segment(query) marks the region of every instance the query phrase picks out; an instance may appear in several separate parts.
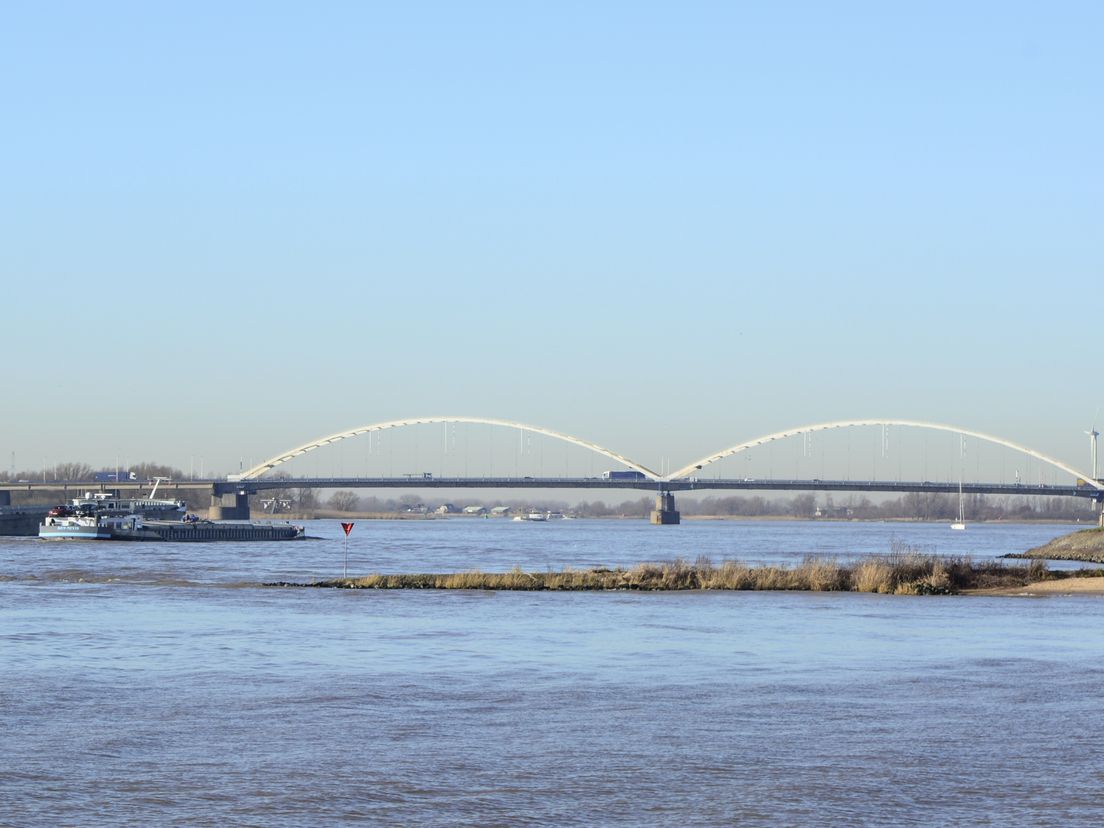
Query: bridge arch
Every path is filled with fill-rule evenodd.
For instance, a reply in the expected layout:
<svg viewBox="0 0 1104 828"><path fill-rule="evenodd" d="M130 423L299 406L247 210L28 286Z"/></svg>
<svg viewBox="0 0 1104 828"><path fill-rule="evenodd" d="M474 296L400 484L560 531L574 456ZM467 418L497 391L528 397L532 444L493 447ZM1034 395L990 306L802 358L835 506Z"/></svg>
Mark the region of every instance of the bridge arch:
<svg viewBox="0 0 1104 828"><path fill-rule="evenodd" d="M1082 479L1098 490L1104 490L1104 486L1089 475L1078 471L1056 459L1002 438L945 424L896 419L838 421L802 426L762 436L736 445L692 463L667 476L664 480L673 480L689 476L706 466L749 449L775 441L801 435L834 429L873 426L890 426L919 428L947 432L974 438L1015 450L1069 474L1073 477Z"/></svg>
<svg viewBox="0 0 1104 828"><path fill-rule="evenodd" d="M304 444L272 457L238 475L232 475L228 478L233 481L242 481L254 479L286 462L316 449L349 438L371 432L416 425L458 423L477 424L515 428L557 439L592 451L640 472L650 479L658 481L662 478L657 472L595 443L539 426L491 418L452 416L444 416L395 420L366 425L330 435Z"/></svg>

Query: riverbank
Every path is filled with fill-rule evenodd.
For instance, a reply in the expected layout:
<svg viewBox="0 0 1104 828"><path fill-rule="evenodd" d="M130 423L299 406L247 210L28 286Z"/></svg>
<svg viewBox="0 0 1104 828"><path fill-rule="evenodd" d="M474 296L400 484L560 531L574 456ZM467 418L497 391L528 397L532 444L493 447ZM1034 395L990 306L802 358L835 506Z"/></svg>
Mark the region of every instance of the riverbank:
<svg viewBox="0 0 1104 828"><path fill-rule="evenodd" d="M1021 587L1006 587L972 591L974 594L995 595L1013 595L1036 596L1084 594L1104 595L1104 577L1098 576L1087 576L1079 572L1067 577L1029 583Z"/></svg>
<svg viewBox="0 0 1104 828"><path fill-rule="evenodd" d="M1015 594L1048 583L1070 584L1075 591L1096 591L1089 588L1094 583L1104 593L1104 571L1050 572L1041 560L1025 565L1012 565L996 562L973 563L968 559L909 554L844 563L832 560L809 558L796 567L752 566L729 560L717 567L705 560L692 564L682 560L661 564L642 564L629 568L566 569L558 572L527 572L518 568L502 573L469 572L447 573L380 574L303 583L276 582L265 586L395 590L407 589L525 591L679 591L690 590L859 592L905 595L927 595L968 593Z"/></svg>
<svg viewBox="0 0 1104 828"><path fill-rule="evenodd" d="M1104 563L1104 529L1094 527L1059 537L1045 544L1022 553L1009 553L1003 557L1014 559L1035 559L1068 560L1092 563Z"/></svg>

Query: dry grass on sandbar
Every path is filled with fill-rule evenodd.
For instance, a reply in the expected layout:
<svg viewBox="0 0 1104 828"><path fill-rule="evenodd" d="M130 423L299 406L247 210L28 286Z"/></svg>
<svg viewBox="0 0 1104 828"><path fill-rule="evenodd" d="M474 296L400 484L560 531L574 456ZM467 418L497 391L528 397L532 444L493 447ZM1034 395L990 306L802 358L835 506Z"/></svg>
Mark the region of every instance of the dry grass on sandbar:
<svg viewBox="0 0 1104 828"><path fill-rule="evenodd" d="M715 565L704 557L692 564L681 559L666 563L644 563L625 569L567 569L557 572L527 572L517 568L505 573L466 572L437 574L374 574L362 577L317 582L312 586L358 589L438 589L549 591L603 591L756 590L845 591L891 594L951 594L966 590L1010 588L1056 576L1040 560L1026 566L995 562L973 563L967 558L948 558L908 552L844 563L832 559L809 557L796 566L749 566L734 560Z"/></svg>

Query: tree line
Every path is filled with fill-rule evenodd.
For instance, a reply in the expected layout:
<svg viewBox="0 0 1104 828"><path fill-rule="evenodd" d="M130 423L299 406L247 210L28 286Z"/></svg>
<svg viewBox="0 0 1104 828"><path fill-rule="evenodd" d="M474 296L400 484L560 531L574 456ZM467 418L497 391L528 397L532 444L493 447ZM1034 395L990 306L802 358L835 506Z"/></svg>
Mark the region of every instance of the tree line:
<svg viewBox="0 0 1104 828"><path fill-rule="evenodd" d="M770 498L756 495L695 498L680 496L676 506L684 516L719 517L775 517L873 520L901 519L950 521L958 517L958 495L919 492L877 502L864 495L852 495L842 499L805 493L789 498ZM1016 520L1087 520L1095 517L1094 503L1086 499L1064 497L998 496L966 495L963 500L965 520L972 521ZM336 491L323 501L314 490L287 490L284 500L299 512L322 508L341 512L396 513L415 511L432 512L448 501L405 494L398 497L358 496L354 491ZM495 506L507 506L516 511L531 509L569 513L579 517L646 517L654 507L654 497L641 497L614 503L597 500L574 503L549 499L489 501L472 498L456 503L459 508L475 505L489 509Z"/></svg>
<svg viewBox="0 0 1104 828"><path fill-rule="evenodd" d="M184 472L177 468L162 464L147 462L130 465L126 468L106 467L95 467L87 463L71 462L65 462L33 469L23 469L16 471L0 472L0 480L7 482L17 482L22 481L36 483L91 481L97 473L133 473L135 481L143 481L158 477L164 477L176 480L188 479Z"/></svg>

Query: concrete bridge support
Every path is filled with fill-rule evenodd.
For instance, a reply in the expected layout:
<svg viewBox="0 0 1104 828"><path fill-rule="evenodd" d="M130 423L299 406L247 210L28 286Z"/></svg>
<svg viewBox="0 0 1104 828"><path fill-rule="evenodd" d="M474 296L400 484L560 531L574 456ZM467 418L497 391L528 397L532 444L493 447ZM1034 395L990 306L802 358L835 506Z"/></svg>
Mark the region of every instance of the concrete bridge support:
<svg viewBox="0 0 1104 828"><path fill-rule="evenodd" d="M248 494L236 492L221 494L212 493L211 504L209 510L209 518L213 520L247 520L251 518Z"/></svg>
<svg viewBox="0 0 1104 828"><path fill-rule="evenodd" d="M654 525L678 525L680 522L680 514L675 508L675 502L673 494L669 492L660 492L656 498L656 507L650 514L650 522Z"/></svg>
<svg viewBox="0 0 1104 828"><path fill-rule="evenodd" d="M11 505L11 492L7 490L0 490L0 506L7 506Z"/></svg>

